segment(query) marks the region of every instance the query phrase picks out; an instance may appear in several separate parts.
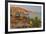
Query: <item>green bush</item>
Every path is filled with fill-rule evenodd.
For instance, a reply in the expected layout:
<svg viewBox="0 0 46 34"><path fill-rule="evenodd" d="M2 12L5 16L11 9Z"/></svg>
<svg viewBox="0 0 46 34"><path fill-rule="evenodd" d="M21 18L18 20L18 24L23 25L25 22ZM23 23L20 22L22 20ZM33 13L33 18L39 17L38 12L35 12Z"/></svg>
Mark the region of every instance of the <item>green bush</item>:
<svg viewBox="0 0 46 34"><path fill-rule="evenodd" d="M32 22L32 27L40 27L41 26L41 22L39 18L38 20L38 17L36 17L33 19L34 18L30 19Z"/></svg>

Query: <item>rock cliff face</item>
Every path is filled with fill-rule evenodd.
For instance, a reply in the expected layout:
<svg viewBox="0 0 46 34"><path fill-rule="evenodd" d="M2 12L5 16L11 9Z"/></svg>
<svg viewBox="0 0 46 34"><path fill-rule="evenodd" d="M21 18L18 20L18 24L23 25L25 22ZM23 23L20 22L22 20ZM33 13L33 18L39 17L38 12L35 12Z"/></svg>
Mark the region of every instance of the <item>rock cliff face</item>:
<svg viewBox="0 0 46 34"><path fill-rule="evenodd" d="M16 16L14 15L18 12L24 14L28 14L28 10L24 9L25 8L15 7L11 7L11 11L13 16Z"/></svg>
<svg viewBox="0 0 46 34"><path fill-rule="evenodd" d="M15 7L11 7L10 10L10 18L11 28L23 28L21 27L25 28L23 27L29 27L30 26L29 21L29 19L25 16L23 15L28 15L28 10L24 9L25 8Z"/></svg>

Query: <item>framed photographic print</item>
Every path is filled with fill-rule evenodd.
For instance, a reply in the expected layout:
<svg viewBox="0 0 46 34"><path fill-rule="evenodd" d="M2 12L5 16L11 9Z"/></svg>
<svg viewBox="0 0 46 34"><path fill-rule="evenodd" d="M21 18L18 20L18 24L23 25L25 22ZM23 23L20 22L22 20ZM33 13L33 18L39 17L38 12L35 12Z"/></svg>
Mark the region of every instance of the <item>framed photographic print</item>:
<svg viewBox="0 0 46 34"><path fill-rule="evenodd" d="M26 2L22 1L9 1L5 0L5 33L16 33L29 32L34 32L45 31L45 3L43 2L28 2L24 1Z"/></svg>

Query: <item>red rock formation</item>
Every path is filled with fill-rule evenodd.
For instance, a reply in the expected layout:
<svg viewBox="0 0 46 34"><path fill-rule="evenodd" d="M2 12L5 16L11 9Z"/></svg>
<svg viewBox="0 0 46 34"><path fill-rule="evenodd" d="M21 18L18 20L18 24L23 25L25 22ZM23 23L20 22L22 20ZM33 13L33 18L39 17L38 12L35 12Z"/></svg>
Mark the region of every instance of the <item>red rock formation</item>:
<svg viewBox="0 0 46 34"><path fill-rule="evenodd" d="M10 22L11 22L11 26L13 26L13 27L21 27L24 26L24 24L25 24L25 26L31 26L28 24L29 21L26 16L26 19L22 17L25 17L25 16L21 16L17 18L16 15L17 13L26 15L25 14L27 15L29 11L23 8L20 8L20 7L11 7L11 9L10 9L10 14L11 14L10 20L11 19ZM24 23L25 20L25 23ZM27 20L26 20L27 19Z"/></svg>

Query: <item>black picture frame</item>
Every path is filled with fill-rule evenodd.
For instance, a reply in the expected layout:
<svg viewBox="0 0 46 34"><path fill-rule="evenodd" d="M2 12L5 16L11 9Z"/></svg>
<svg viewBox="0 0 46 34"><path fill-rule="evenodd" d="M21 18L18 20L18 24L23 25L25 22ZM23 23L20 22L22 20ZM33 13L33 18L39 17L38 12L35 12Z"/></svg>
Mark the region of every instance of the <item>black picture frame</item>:
<svg viewBox="0 0 46 34"><path fill-rule="evenodd" d="M21 1L11 1L5 0L5 33L19 33L30 32L38 32L45 31L45 3L43 2L33 2ZM16 3L14 2L19 3L26 3L37 4L42 4L43 6L43 30L35 30L23 31L18 31L8 32L8 2Z"/></svg>

